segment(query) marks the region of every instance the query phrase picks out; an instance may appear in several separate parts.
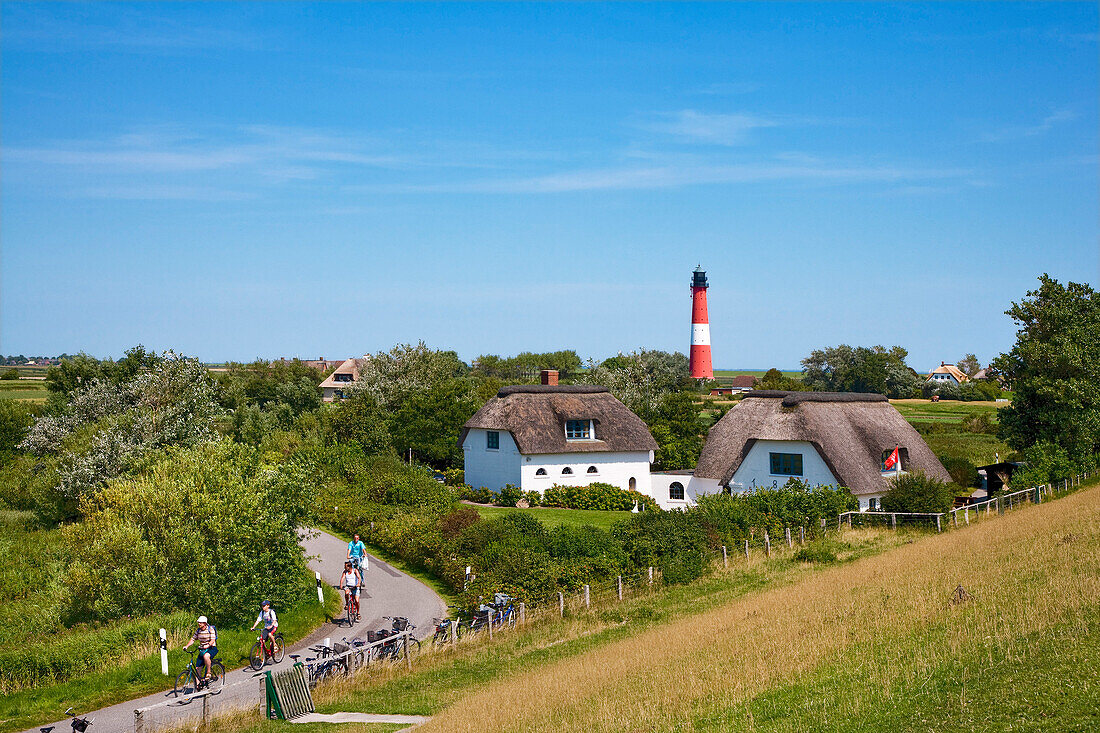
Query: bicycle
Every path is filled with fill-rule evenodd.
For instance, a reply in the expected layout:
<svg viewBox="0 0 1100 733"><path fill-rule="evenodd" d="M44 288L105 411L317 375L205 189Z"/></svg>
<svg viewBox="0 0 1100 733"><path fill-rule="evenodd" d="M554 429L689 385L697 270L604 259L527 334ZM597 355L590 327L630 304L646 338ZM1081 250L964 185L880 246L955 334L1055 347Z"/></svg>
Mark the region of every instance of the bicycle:
<svg viewBox="0 0 1100 733"><path fill-rule="evenodd" d="M340 645L329 647L322 645L317 645L309 648L319 656L315 657L306 657L305 661L310 684L315 684L319 681L335 675L339 672L347 673L348 669L347 657L333 658L336 654L348 650L347 646L342 650L338 649ZM294 654L290 656L296 663L301 655Z"/></svg>
<svg viewBox="0 0 1100 733"><path fill-rule="evenodd" d="M268 660L275 664L282 662L285 654L284 636L279 632L269 635L271 646L265 641L263 635L259 636L250 651L249 658L250 667L258 672Z"/></svg>
<svg viewBox="0 0 1100 733"><path fill-rule="evenodd" d="M204 689L208 689L220 692L225 685L226 671L219 657L215 657L211 662L211 676L209 680L203 680L205 664L196 665L196 655L204 650L189 650L191 658L183 672L176 679L174 691L176 697L181 698L186 702L196 694Z"/></svg>
<svg viewBox="0 0 1100 733"><path fill-rule="evenodd" d="M74 714L72 706L65 711L65 714L71 717L71 726L73 733L84 733L92 723L94 718L83 717L82 719ZM48 726L40 728L41 733L51 733L56 726Z"/></svg>
<svg viewBox="0 0 1100 733"><path fill-rule="evenodd" d="M419 653L421 649L421 643L411 633L417 627L404 617L382 617L391 621L391 628L368 632L368 642L384 641L382 643L374 647L372 653L372 660L384 660L397 661L403 658L405 652L411 657ZM410 632L403 637L398 636L405 631Z"/></svg>
<svg viewBox="0 0 1100 733"><path fill-rule="evenodd" d="M456 639L461 638L463 629L461 615L456 615L454 619L450 618L434 619L435 627L432 643L435 646L443 646L451 643L451 633L452 623L454 623L454 632ZM452 610L456 610L461 611L460 607L448 607Z"/></svg>
<svg viewBox="0 0 1100 733"><path fill-rule="evenodd" d="M344 595L345 619L349 628L355 623L360 620L360 606L358 596L352 594L348 587L342 586L333 586L336 590L343 591ZM360 584L359 588L363 587Z"/></svg>

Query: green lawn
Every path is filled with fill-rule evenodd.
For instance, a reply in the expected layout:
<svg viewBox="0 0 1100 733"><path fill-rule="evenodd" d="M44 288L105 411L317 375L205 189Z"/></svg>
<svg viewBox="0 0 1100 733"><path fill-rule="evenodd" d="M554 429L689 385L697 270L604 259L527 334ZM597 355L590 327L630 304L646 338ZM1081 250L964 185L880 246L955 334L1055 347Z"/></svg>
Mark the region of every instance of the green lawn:
<svg viewBox="0 0 1100 733"><path fill-rule="evenodd" d="M918 399L907 399L905 400L891 400L891 404L908 420L912 422L928 421L945 422L961 422L976 415L987 414L995 421L997 409L1005 407L1010 403L945 401L934 403L928 400Z"/></svg>
<svg viewBox="0 0 1100 733"><path fill-rule="evenodd" d="M630 513L619 511L579 510L545 507L536 507L527 509L473 505L482 517L487 519L503 516L510 513L523 512L530 514L548 527L555 527L563 524L586 525L596 526L603 529L610 529L614 522L629 518Z"/></svg>

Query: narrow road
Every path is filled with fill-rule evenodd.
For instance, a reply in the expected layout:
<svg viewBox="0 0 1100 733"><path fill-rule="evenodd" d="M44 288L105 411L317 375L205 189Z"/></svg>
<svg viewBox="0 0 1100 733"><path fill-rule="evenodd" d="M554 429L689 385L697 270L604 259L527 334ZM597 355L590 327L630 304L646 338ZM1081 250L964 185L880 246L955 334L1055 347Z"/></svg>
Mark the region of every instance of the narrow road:
<svg viewBox="0 0 1100 733"><path fill-rule="evenodd" d="M344 637L365 636L367 630L389 627L383 616L406 616L417 627L416 634L420 639L433 633L433 618L447 616L446 603L428 587L373 556L368 556L368 568L364 576L366 587L361 596L361 613L363 621L350 628L339 622L327 623L289 650L283 664L265 669L280 669L291 665L289 653L298 653L326 638L336 641ZM322 580L330 585L338 584L347 551L347 543L327 533L315 530L302 530L300 540L312 571L321 573ZM174 699L173 691L169 690L113 705L87 714L94 719L89 733L127 733L135 729L135 710ZM227 674L227 688L211 698L209 704L213 715L224 710L258 707L260 703L260 684L251 668L230 670ZM199 718L202 713L202 701L196 700L186 705L163 706L146 714L144 733L152 733L164 727ZM71 729L67 720L54 723L54 733L63 733ZM23 733L39 733L40 727L34 727ZM170 670L173 679L178 670Z"/></svg>

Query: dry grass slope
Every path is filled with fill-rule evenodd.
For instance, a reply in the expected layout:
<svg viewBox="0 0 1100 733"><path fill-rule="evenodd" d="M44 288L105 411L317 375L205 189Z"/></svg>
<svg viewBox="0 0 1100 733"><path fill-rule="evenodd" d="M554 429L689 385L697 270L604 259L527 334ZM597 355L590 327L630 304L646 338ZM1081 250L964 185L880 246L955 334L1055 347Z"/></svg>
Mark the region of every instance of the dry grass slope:
<svg viewBox="0 0 1100 733"><path fill-rule="evenodd" d="M815 724L765 726L782 730L836 728L838 722L857 718L898 690L917 684L948 657L977 659L975 674L1016 653L1021 637L1039 638L1072 629L1067 638L1087 638L1100 600L1100 491L1095 487L1051 503L1023 509L999 519L942 536L931 536L889 553L818 573L785 587L749 595L722 608L705 612L527 673L487 685L436 716L419 731L619 731L752 729L756 727L747 704L758 696L795 682L812 680L814 672L851 661L867 694L849 694L825 703ZM855 654L874 639L911 639L922 634L938 643L879 646L878 654ZM957 585L964 586L972 598L956 606L950 602Z"/></svg>

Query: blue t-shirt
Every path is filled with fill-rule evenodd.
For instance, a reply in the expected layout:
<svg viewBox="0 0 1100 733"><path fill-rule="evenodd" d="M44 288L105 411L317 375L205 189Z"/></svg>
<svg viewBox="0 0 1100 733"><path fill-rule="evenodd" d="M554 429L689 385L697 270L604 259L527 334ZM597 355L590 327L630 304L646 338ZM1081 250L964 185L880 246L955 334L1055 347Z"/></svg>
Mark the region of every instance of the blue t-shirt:
<svg viewBox="0 0 1100 733"><path fill-rule="evenodd" d="M357 542L354 541L349 543L348 550L349 548L349 556L353 558L362 558L365 554L365 545L361 541Z"/></svg>

